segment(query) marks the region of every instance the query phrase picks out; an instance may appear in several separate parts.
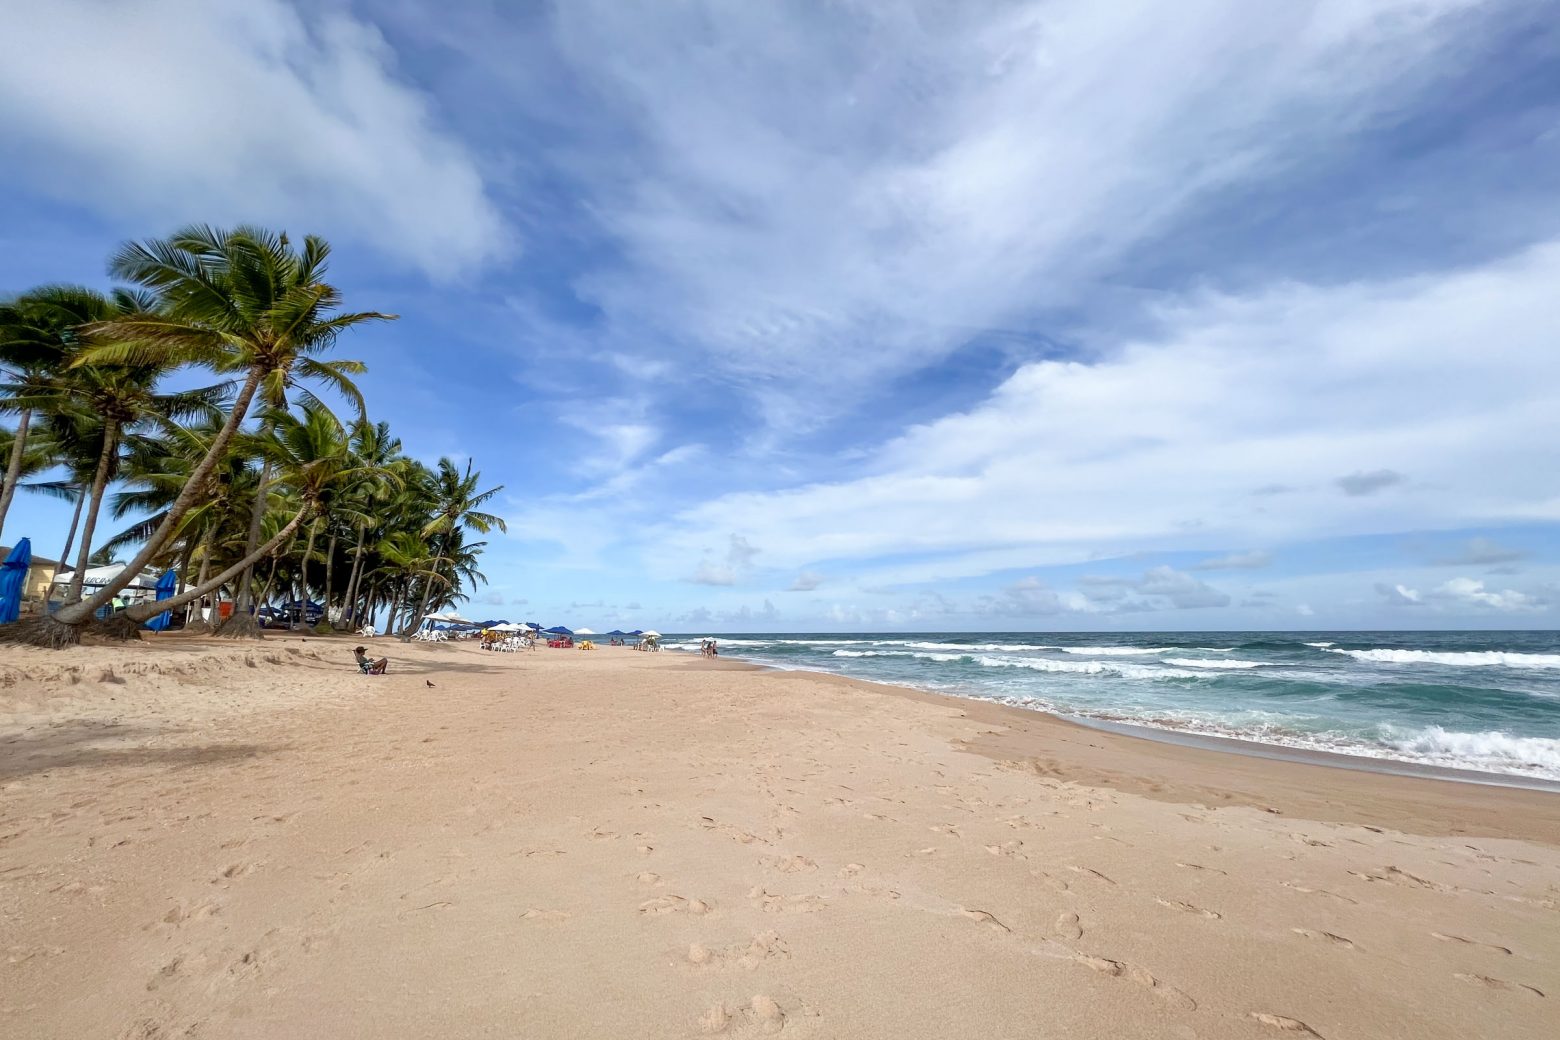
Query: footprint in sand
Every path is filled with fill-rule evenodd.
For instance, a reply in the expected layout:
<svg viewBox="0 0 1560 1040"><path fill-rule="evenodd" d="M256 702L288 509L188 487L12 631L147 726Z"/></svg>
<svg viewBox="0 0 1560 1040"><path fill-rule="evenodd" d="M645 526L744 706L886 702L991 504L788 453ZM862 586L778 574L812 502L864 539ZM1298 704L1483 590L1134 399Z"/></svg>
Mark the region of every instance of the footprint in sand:
<svg viewBox="0 0 1560 1040"><path fill-rule="evenodd" d="M763 886L757 886L749 891L748 898L753 906L767 913L795 912L800 913L818 912L826 909L826 903L821 897L812 894L788 895L769 893Z"/></svg>
<svg viewBox="0 0 1560 1040"><path fill-rule="evenodd" d="M1024 843L1019 840L1013 840L1004 843L984 846L985 851L994 856L1000 856L1026 858L1021 851Z"/></svg>
<svg viewBox="0 0 1560 1040"><path fill-rule="evenodd" d="M564 911L531 907L520 915L522 919L537 921L560 921L569 919L571 915Z"/></svg>
<svg viewBox="0 0 1560 1040"><path fill-rule="evenodd" d="M1112 885L1117 884L1113 880L1098 871L1085 867L1070 865L1068 869L1083 876Z"/></svg>
<svg viewBox="0 0 1560 1040"><path fill-rule="evenodd" d="M1353 876L1369 882L1384 882L1408 887L1440 892L1452 891L1448 886L1419 877L1394 866L1388 866L1378 873L1347 871Z"/></svg>
<svg viewBox="0 0 1560 1040"><path fill-rule="evenodd" d="M865 869L865 865L858 863L849 863L837 872L837 877L844 879L855 877Z"/></svg>
<svg viewBox="0 0 1560 1040"><path fill-rule="evenodd" d="M1074 960L1093 971L1112 977L1126 978L1150 990L1153 995L1169 1006L1184 1011L1196 1010L1198 1004L1191 997L1178 989L1163 983L1145 969L1127 965L1120 961L1087 954L1077 954Z"/></svg>
<svg viewBox="0 0 1560 1040"><path fill-rule="evenodd" d="M692 943L685 954L687 963L698 968L721 968L731 965L752 972L768 960L790 956L789 949L784 940L773 930L756 935L746 947L738 946L729 947L723 950L714 950L700 943Z"/></svg>
<svg viewBox="0 0 1560 1040"><path fill-rule="evenodd" d="M654 887L663 884L661 876L653 872L646 871L638 873L634 879L641 884Z"/></svg>
<svg viewBox="0 0 1560 1040"><path fill-rule="evenodd" d="M1508 956L1512 955L1512 950L1506 947L1467 938L1460 936L1432 931L1431 935L1439 940L1459 944L1466 945Z"/></svg>
<svg viewBox="0 0 1560 1040"><path fill-rule="evenodd" d="M712 903L698 899L689 899L676 895L668 895L648 900L640 904L639 913L646 915L661 915L675 913L688 913L701 916L710 913L714 908Z"/></svg>
<svg viewBox="0 0 1560 1040"><path fill-rule="evenodd" d="M1209 872L1227 877L1227 872L1221 869L1193 863L1177 861L1176 866L1181 868Z"/></svg>
<svg viewBox="0 0 1560 1040"><path fill-rule="evenodd" d="M1301 1037L1311 1037L1317 1040L1324 1039L1306 1024L1296 1019L1264 1012L1250 1012L1248 1017L1262 1024L1278 1031Z"/></svg>
<svg viewBox="0 0 1560 1040"><path fill-rule="evenodd" d="M1455 977L1461 980L1497 990L1508 991L1518 991L1541 998L1546 997L1542 991L1534 987L1519 983L1513 983L1479 974L1455 973Z"/></svg>
<svg viewBox="0 0 1560 1040"><path fill-rule="evenodd" d="M806 856L795 855L788 857L765 857L759 862L763 865L783 873L790 874L816 870L818 864Z"/></svg>
<svg viewBox="0 0 1560 1040"><path fill-rule="evenodd" d="M995 930L999 930L1005 933L1011 933L1012 929L989 912L984 910L969 908L961 908L961 913L973 920L986 924Z"/></svg>
<svg viewBox="0 0 1560 1040"><path fill-rule="evenodd" d="M1212 920L1221 919L1221 913L1180 901L1155 898L1159 905Z"/></svg>
<svg viewBox="0 0 1560 1040"><path fill-rule="evenodd" d="M1315 940L1323 941L1349 949L1354 948L1354 943L1348 939L1330 932L1299 927L1295 927L1290 930L1295 934Z"/></svg>
<svg viewBox="0 0 1560 1040"><path fill-rule="evenodd" d="M1070 912L1064 912L1059 914L1056 920L1055 931L1064 939L1075 941L1082 938L1083 932L1078 914Z"/></svg>

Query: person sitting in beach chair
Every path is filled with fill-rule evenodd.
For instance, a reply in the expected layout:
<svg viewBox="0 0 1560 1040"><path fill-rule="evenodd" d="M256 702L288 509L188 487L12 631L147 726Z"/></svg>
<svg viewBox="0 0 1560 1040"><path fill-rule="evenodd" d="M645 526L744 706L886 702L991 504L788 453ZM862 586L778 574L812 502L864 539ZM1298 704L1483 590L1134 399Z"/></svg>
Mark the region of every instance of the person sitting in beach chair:
<svg viewBox="0 0 1560 1040"><path fill-rule="evenodd" d="M386 673L388 666L388 658L383 657L376 660L370 660L366 655L366 646L357 646L354 650L355 658L362 673L368 675L382 675Z"/></svg>

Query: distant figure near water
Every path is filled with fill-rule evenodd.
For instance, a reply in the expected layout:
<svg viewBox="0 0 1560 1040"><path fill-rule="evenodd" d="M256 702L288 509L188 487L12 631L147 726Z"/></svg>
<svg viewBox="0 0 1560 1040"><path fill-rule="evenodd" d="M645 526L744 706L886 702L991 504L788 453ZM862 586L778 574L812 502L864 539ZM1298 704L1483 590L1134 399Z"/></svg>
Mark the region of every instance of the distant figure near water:
<svg viewBox="0 0 1560 1040"><path fill-rule="evenodd" d="M701 655L709 657L718 656L718 645L714 638L701 640Z"/></svg>

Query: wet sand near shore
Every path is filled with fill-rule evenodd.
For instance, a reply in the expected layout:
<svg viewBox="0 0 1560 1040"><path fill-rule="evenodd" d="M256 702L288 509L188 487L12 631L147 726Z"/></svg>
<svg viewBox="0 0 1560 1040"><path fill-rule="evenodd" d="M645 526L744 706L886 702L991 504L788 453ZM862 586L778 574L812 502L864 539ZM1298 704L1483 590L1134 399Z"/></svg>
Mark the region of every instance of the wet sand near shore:
<svg viewBox="0 0 1560 1040"><path fill-rule="evenodd" d="M1138 740L1014 709L818 675L619 649L491 655L468 645L409 646L378 639L393 668L382 679L355 674L348 640L272 638L253 646L177 640L58 653L6 650L0 658L0 1009L7 1036L50 1038L501 1036L1090 1037L1550 1037L1560 1004L1560 795L1325 768Z"/></svg>

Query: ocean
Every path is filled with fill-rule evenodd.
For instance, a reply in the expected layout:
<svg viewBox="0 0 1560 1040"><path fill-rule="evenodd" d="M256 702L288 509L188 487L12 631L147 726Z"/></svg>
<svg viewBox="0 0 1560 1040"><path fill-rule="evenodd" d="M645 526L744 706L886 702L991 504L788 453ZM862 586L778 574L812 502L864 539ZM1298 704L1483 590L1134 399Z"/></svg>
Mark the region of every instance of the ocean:
<svg viewBox="0 0 1560 1040"><path fill-rule="evenodd" d="M1063 634L999 632L967 633L716 635L723 655L786 669L809 669L993 701L1067 716L1372 758L1560 781L1560 636L1550 632L1258 632ZM669 637L667 648L697 653L700 637Z"/></svg>

